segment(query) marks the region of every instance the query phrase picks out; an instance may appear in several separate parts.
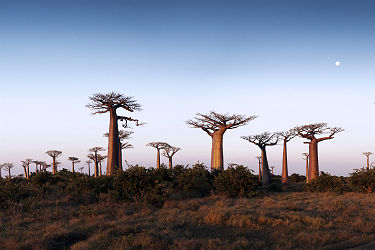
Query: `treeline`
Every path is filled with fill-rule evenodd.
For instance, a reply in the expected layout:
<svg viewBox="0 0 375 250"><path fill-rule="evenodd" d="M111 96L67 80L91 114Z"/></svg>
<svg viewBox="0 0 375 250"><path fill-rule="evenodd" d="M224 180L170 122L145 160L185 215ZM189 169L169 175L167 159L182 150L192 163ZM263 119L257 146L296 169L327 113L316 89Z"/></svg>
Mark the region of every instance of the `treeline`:
<svg viewBox="0 0 375 250"><path fill-rule="evenodd" d="M71 172L65 169L54 174L44 171L38 174L32 174L29 179L18 177L10 179L0 179L0 207L5 208L15 207L24 210L32 209L33 204L39 201L56 201L69 202L69 204L87 204L102 201L121 201L146 203L159 207L168 199L182 199L212 195L221 195L231 197L252 197L274 191L282 191L281 176L272 176L272 184L266 188L261 186L256 175L247 168L241 165L230 166L226 170L209 172L202 163L197 163L192 167L177 165L172 169L162 167L158 169L133 166L123 171L116 171L112 176L100 176L94 179L85 174ZM294 173L290 177L291 184L297 188L289 188L288 192L296 191L329 192L365 192L372 193L375 187L375 169L361 169L355 171L348 177L338 177L323 173L317 178L306 184L306 178Z"/></svg>

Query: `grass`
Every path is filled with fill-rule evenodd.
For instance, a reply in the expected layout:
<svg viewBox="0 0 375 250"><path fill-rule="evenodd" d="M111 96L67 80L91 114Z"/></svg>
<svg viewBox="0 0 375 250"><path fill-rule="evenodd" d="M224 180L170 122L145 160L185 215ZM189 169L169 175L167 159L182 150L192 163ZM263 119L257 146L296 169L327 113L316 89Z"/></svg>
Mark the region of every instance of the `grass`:
<svg viewBox="0 0 375 250"><path fill-rule="evenodd" d="M29 207L12 207L0 212L0 249L165 249L289 249L293 248L314 249L338 249L356 247L372 249L375 238L375 200L372 194L351 193L337 194L325 193L285 192L283 193L270 193L252 198L225 198L218 196L184 200L167 200L161 208L151 207L142 203L126 203L111 201L103 196L97 204L81 205L73 205L68 198L59 201L47 200L31 203Z"/></svg>

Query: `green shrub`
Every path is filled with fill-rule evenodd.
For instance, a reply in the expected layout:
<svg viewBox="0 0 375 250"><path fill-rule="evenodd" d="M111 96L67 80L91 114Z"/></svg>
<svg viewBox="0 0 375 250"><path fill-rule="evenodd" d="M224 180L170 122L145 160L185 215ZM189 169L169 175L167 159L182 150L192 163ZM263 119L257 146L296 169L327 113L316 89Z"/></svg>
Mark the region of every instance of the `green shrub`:
<svg viewBox="0 0 375 250"><path fill-rule="evenodd" d="M294 173L290 176L289 177L289 181L295 183L305 182L306 181L306 177L305 176Z"/></svg>
<svg viewBox="0 0 375 250"><path fill-rule="evenodd" d="M333 176L327 173L321 172L320 176L312 180L305 186L307 191L314 192L328 192L341 193L346 191L350 191L349 187L346 183L343 177L341 177Z"/></svg>
<svg viewBox="0 0 375 250"><path fill-rule="evenodd" d="M229 167L229 168L221 172L215 177L214 182L214 186L216 193L227 196L232 197L250 197L254 195L254 192L258 184L257 177L252 174L250 170L245 167L241 165L238 165L234 167Z"/></svg>
<svg viewBox="0 0 375 250"><path fill-rule="evenodd" d="M174 181L174 186L177 192L180 192L183 197L202 197L206 196L211 193L212 187L210 184L210 173L207 169L205 165L200 163L198 163L193 166L193 168L189 168L181 166L176 166L173 170L172 174Z"/></svg>
<svg viewBox="0 0 375 250"><path fill-rule="evenodd" d="M370 193L374 192L375 190L375 169L368 169L362 168L350 174L349 181L350 185L354 190L359 191Z"/></svg>
<svg viewBox="0 0 375 250"><path fill-rule="evenodd" d="M25 182L23 178L3 179L0 178L0 207L5 208L7 208L19 203L24 200L26 200L32 196L32 193L27 183L28 182Z"/></svg>

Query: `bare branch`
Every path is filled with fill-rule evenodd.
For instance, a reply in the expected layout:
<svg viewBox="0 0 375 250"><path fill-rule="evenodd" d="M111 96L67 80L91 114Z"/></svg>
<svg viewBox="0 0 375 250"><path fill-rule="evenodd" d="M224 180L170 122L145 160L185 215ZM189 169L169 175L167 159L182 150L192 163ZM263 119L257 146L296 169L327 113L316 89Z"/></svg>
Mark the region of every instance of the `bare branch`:
<svg viewBox="0 0 375 250"><path fill-rule="evenodd" d="M279 133L275 133L263 132L265 133L249 136L241 136L241 138L250 142L258 146L258 147L273 146L277 144L279 140Z"/></svg>
<svg viewBox="0 0 375 250"><path fill-rule="evenodd" d="M132 98L134 97L125 96L119 93L111 92L107 94L103 94L99 93L94 94L90 97L89 98L91 102L87 105L85 106L93 110L93 114L99 114L108 112L112 109L117 110L115 109L122 108L130 112L139 111L141 110L141 105L137 103L138 102Z"/></svg>

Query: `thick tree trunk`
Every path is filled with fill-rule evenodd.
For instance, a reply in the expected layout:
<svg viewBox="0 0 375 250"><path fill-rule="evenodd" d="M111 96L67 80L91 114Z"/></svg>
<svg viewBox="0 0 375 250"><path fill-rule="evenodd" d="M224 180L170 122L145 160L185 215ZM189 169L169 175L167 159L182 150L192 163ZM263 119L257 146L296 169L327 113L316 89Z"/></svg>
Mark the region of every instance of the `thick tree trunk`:
<svg viewBox="0 0 375 250"><path fill-rule="evenodd" d="M99 163L99 176L102 176L102 169L101 160Z"/></svg>
<svg viewBox="0 0 375 250"><path fill-rule="evenodd" d="M168 157L169 159L169 169L172 169L172 157Z"/></svg>
<svg viewBox="0 0 375 250"><path fill-rule="evenodd" d="M9 166L8 171L8 176L10 180L11 177L11 168Z"/></svg>
<svg viewBox="0 0 375 250"><path fill-rule="evenodd" d="M212 133L212 142L211 161L211 170L222 170L224 169L223 150L223 137L225 130L220 129Z"/></svg>
<svg viewBox="0 0 375 250"><path fill-rule="evenodd" d="M97 152L94 153L95 157L94 164L95 165L94 170L94 177L97 177L98 175L98 159Z"/></svg>
<svg viewBox="0 0 375 250"><path fill-rule="evenodd" d="M314 138L310 141L309 148L309 181L310 181L318 177L319 175L318 155L318 143L316 139Z"/></svg>
<svg viewBox="0 0 375 250"><path fill-rule="evenodd" d="M39 165L35 164L36 176L38 173L38 166Z"/></svg>
<svg viewBox="0 0 375 250"><path fill-rule="evenodd" d="M261 160L258 160L259 170L259 172L258 179L261 184L262 181L262 171Z"/></svg>
<svg viewBox="0 0 375 250"><path fill-rule="evenodd" d="M25 166L24 169L25 179L28 179L27 172L27 170Z"/></svg>
<svg viewBox="0 0 375 250"><path fill-rule="evenodd" d="M56 174L57 173L56 158L54 157L52 157L53 161L53 174Z"/></svg>
<svg viewBox="0 0 375 250"><path fill-rule="evenodd" d="M110 175L114 172L119 169L120 164L119 163L119 148L118 141L119 143L118 128L118 121L116 111L115 109L111 109L110 112L110 123L109 127L108 148L107 168L106 175Z"/></svg>
<svg viewBox="0 0 375 250"><path fill-rule="evenodd" d="M369 156L367 156L367 169L369 169L369 164L370 166L369 161Z"/></svg>
<svg viewBox="0 0 375 250"><path fill-rule="evenodd" d="M72 160L72 173L75 173L74 166L74 162Z"/></svg>
<svg viewBox="0 0 375 250"><path fill-rule="evenodd" d="M159 169L160 167L160 149L159 148L155 148L157 149L157 158L156 169Z"/></svg>
<svg viewBox="0 0 375 250"><path fill-rule="evenodd" d="M267 156L266 151L266 147L262 147L264 148L261 148L262 156L262 185L265 186L269 186L267 185L271 184L271 176L268 164Z"/></svg>
<svg viewBox="0 0 375 250"><path fill-rule="evenodd" d="M307 156L306 161L306 183L309 183L310 178L309 177L309 159Z"/></svg>
<svg viewBox="0 0 375 250"><path fill-rule="evenodd" d="M289 184L288 179L288 171L287 154L287 142L288 141L284 140L283 151L283 156L282 173L282 183L283 185L287 185Z"/></svg>
<svg viewBox="0 0 375 250"><path fill-rule="evenodd" d="M119 153L119 169L122 170L123 170L122 161L122 144L119 139L119 151L118 149Z"/></svg>
<svg viewBox="0 0 375 250"><path fill-rule="evenodd" d="M31 166L27 165L27 179L29 179L30 171L30 167Z"/></svg>

